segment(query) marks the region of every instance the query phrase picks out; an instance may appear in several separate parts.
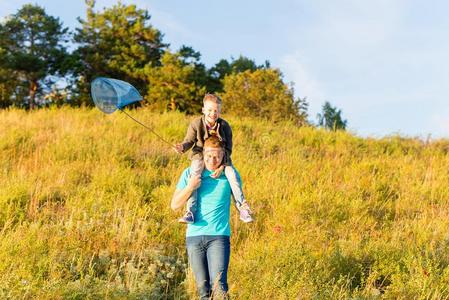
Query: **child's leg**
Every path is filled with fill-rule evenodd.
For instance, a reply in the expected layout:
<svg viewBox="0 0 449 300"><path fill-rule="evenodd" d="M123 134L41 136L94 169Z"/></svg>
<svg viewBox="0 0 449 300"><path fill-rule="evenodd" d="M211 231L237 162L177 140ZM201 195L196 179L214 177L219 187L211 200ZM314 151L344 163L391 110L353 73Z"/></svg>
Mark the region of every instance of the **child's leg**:
<svg viewBox="0 0 449 300"><path fill-rule="evenodd" d="M237 178L236 171L232 165L228 166L225 166L225 175L227 178L230 185L235 203L238 209L245 201L245 200L241 185Z"/></svg>
<svg viewBox="0 0 449 300"><path fill-rule="evenodd" d="M244 197L241 185L237 177L236 171L232 165L228 165L230 166L225 166L225 174L230 184L233 195L237 209L239 210L240 218L243 222L248 223L253 222L253 218L251 215L252 213L247 202Z"/></svg>
<svg viewBox="0 0 449 300"><path fill-rule="evenodd" d="M201 175L203 171L204 167L204 161L201 159L193 159L191 164L190 171L190 176L194 176ZM195 190L190 197L188 201L186 206L186 210L191 212L194 213L196 212L197 204L197 190Z"/></svg>

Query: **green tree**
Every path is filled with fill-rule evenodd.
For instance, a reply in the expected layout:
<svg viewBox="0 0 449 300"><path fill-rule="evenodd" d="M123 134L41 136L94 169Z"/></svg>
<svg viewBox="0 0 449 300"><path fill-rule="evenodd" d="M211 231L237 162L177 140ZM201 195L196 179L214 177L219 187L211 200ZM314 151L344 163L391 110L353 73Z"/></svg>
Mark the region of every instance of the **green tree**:
<svg viewBox="0 0 449 300"><path fill-rule="evenodd" d="M205 92L205 88L198 87L192 79L192 75L195 71L194 66L185 63L180 57L179 53L172 54L168 50L162 57L161 62L161 66L155 67L147 66L145 72L148 76L149 83L147 96L145 98L147 105L158 111L177 110L191 114L199 112L202 104L201 99Z"/></svg>
<svg viewBox="0 0 449 300"><path fill-rule="evenodd" d="M318 121L318 125L324 128L335 131L338 130L345 130L347 125L347 120L343 120L341 110L337 109L337 108L332 106L327 100L322 107L322 113L317 114Z"/></svg>
<svg viewBox="0 0 449 300"><path fill-rule="evenodd" d="M99 12L94 12L95 0L86 0L87 8L87 20L78 19L81 24L81 28L76 29L74 40L79 46L75 53L80 62L76 69L79 76L78 84L81 102L90 104L89 91L89 84L96 76L102 76L116 78L129 82L142 92L146 91L147 85L147 75L144 70L160 65L160 58L167 45L162 42L163 34L149 23L151 17L147 10L139 9L134 5L125 5L120 2L112 7Z"/></svg>
<svg viewBox="0 0 449 300"><path fill-rule="evenodd" d="M48 15L42 7L36 5L26 4L15 14L8 17L4 23L0 24L0 52L3 56L0 60L0 66L4 74L6 70L16 79L11 82L11 76L3 76L2 81L3 85L7 82L17 84L16 89L21 89L20 83L28 89L28 104L31 110L34 108L36 101L36 95L42 92L43 88L52 84L55 80L49 75L62 75L66 72L65 64L68 54L66 48L66 44L68 37L68 29L63 27L59 19ZM5 92L5 96L11 96L11 89Z"/></svg>
<svg viewBox="0 0 449 300"><path fill-rule="evenodd" d="M221 59L220 61L207 71L207 76L206 87L209 92L223 92L223 80L227 75L240 73L248 70L251 71L255 71L259 69L266 69L270 68L270 64L267 60L264 65L257 65L254 60L240 55L238 59L231 58L230 62L225 59Z"/></svg>
<svg viewBox="0 0 449 300"><path fill-rule="evenodd" d="M4 108L8 107L12 105L20 106L22 104L16 100L18 97L17 93L20 89L16 88L20 86L21 82L12 74L10 70L6 69L0 69L0 108ZM20 97L21 98L24 96Z"/></svg>
<svg viewBox="0 0 449 300"><path fill-rule="evenodd" d="M231 64L225 59L221 59L221 60L208 70L207 71L207 84L206 82L207 91L213 93L222 92L223 90L223 84L222 80L223 80L225 76L231 74L232 72Z"/></svg>
<svg viewBox="0 0 449 300"><path fill-rule="evenodd" d="M307 123L306 119L307 115L307 104L305 99L295 99L293 89L282 81L282 75L278 70L267 68L269 69L258 69L254 71L247 70L245 72L229 75L224 78L224 91L221 95L223 99L224 103L223 107L225 112L231 113L236 115L245 116L251 115L262 118L274 120L280 120L291 119L303 125Z"/></svg>
<svg viewBox="0 0 449 300"><path fill-rule="evenodd" d="M259 69L266 69L270 67L270 65L268 61L266 61L264 65L257 65L254 60L248 58L243 56L238 56L240 57L236 59L232 59L230 66L233 74L234 73L238 73L243 72L248 70L253 71L255 71Z"/></svg>
<svg viewBox="0 0 449 300"><path fill-rule="evenodd" d="M205 66L201 61L201 56L200 52L196 51L191 47L183 45L178 51L179 58L185 66L189 65L193 67L193 71L190 76L190 81L194 82L196 86L200 88L202 87L206 87L208 82L207 70Z"/></svg>

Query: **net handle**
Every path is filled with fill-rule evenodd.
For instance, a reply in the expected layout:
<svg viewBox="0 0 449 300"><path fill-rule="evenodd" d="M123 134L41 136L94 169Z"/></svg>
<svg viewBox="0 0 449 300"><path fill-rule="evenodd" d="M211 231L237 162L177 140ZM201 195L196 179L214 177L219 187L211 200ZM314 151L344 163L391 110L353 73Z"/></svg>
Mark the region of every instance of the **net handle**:
<svg viewBox="0 0 449 300"><path fill-rule="evenodd" d="M116 108L125 114L136 122L138 123L150 131L155 135L162 141L166 143L168 145L173 148L174 146L173 144L167 141L158 134L151 128L141 122L133 117L122 109L118 107Z"/></svg>

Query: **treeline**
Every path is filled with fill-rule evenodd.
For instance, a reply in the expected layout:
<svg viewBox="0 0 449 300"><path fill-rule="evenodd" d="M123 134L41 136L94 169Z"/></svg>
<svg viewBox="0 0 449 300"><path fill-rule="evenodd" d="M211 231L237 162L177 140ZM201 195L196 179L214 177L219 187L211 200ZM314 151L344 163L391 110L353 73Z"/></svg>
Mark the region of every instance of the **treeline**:
<svg viewBox="0 0 449 300"><path fill-rule="evenodd" d="M93 106L89 93L91 80L99 76L116 78L129 82L139 90L145 100L138 105L145 105L156 111L178 110L190 114L200 112L202 96L207 92L219 94L225 102L224 111L237 115L252 115L273 120L292 119L301 125L307 123L307 99L295 98L293 86L284 82L282 73L277 69L271 67L269 62L259 65L252 59L243 56L229 59L222 59L209 69L201 61L201 53L189 46L183 46L176 51L170 50L169 45L163 39L164 34L150 23L151 17L148 11L132 5L126 5L120 2L113 6L102 10L95 10L95 0L86 0L86 18L78 18L79 26L72 32L62 24L59 18L48 15L43 8L37 5L27 4L0 23L0 109L12 106L30 109L52 105Z"/></svg>

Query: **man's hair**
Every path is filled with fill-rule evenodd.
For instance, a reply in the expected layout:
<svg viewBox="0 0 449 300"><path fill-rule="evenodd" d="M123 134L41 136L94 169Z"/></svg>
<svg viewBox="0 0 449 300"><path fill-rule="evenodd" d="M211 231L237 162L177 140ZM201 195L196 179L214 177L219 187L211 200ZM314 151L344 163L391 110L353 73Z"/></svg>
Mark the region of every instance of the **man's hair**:
<svg viewBox="0 0 449 300"><path fill-rule="evenodd" d="M223 104L222 103L222 101L220 97L214 94L207 93L204 97L203 100L203 104L207 101L211 101L218 104L219 105Z"/></svg>
<svg viewBox="0 0 449 300"><path fill-rule="evenodd" d="M211 136L205 140L203 149L207 147L214 148L219 148L224 149L224 145L222 141L216 136Z"/></svg>

